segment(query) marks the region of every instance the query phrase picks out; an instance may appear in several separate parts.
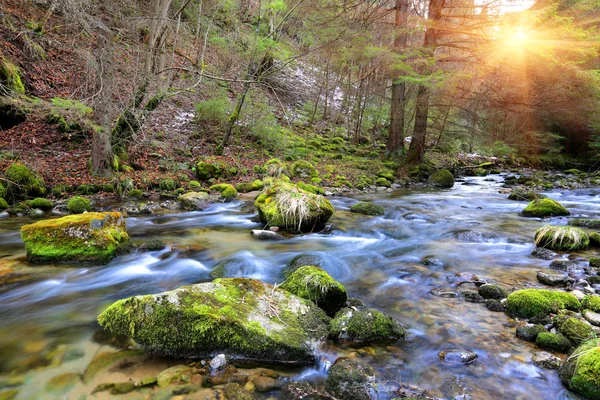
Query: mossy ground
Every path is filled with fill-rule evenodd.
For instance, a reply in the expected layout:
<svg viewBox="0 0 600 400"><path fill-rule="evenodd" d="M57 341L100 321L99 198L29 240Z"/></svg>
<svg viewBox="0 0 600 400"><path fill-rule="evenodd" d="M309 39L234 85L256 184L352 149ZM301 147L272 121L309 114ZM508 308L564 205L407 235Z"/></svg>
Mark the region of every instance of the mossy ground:
<svg viewBox="0 0 600 400"><path fill-rule="evenodd" d="M580 303L576 297L569 293L540 289L523 289L510 294L507 299L507 312L512 315L523 318L530 318L542 315L546 315L552 312L556 312L561 309L578 310L580 307Z"/></svg>
<svg viewBox="0 0 600 400"><path fill-rule="evenodd" d="M32 262L96 262L105 263L131 246L126 230L125 222L120 213L86 213L55 219L45 220L32 224L23 226L21 230L21 237L25 243L28 259Z"/></svg>

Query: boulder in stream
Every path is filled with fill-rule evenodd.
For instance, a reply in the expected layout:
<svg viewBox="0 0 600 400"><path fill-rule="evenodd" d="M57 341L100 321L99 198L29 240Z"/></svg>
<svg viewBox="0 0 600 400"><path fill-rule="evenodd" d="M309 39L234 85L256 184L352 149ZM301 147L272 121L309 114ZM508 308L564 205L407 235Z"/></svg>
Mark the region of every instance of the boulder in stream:
<svg viewBox="0 0 600 400"><path fill-rule="evenodd" d="M445 169L436 172L431 175L428 179L428 184L438 187L445 188L449 188L453 187L455 182L453 174L449 170Z"/></svg>
<svg viewBox="0 0 600 400"><path fill-rule="evenodd" d="M453 364L469 364L475 361L479 356L474 352L469 350L445 350L439 352L438 356L440 360L446 363Z"/></svg>
<svg viewBox="0 0 600 400"><path fill-rule="evenodd" d="M390 316L373 309L367 308L363 308L352 307L340 310L331 322L329 337L338 341L359 342L384 341L389 341L401 339L405 337L405 331L399 323Z"/></svg>
<svg viewBox="0 0 600 400"><path fill-rule="evenodd" d="M370 202L360 202L353 205L350 209L351 212L365 215L376 216L381 216L385 214L385 210L383 206Z"/></svg>
<svg viewBox="0 0 600 400"><path fill-rule="evenodd" d="M193 211L203 211L211 205L208 194L204 192L188 192L179 196L179 201L183 209Z"/></svg>
<svg viewBox="0 0 600 400"><path fill-rule="evenodd" d="M251 232L252 236L259 240L266 241L277 241L285 239L281 235L276 232L269 230L252 230Z"/></svg>
<svg viewBox="0 0 600 400"><path fill-rule="evenodd" d="M373 371L368 367L362 365L355 361L347 359L339 358L331 367L325 383L326 390L337 398L347 400L372 400L373 383L375 379Z"/></svg>
<svg viewBox="0 0 600 400"><path fill-rule="evenodd" d="M323 311L311 302L268 284L254 279L235 278L231 279L218 279L214 281L186 286L170 291L151 295L137 296L117 301L106 309L98 318L100 325L114 334L129 336L150 354L183 358L191 358L224 354L230 359L248 359L296 364L309 364L315 362L315 349L326 338L328 318Z"/></svg>
<svg viewBox="0 0 600 400"><path fill-rule="evenodd" d="M563 251L575 251L588 248L589 244L589 236L583 231L581 229L567 226L552 226L548 225L538 229L535 233L535 245L552 250Z"/></svg>
<svg viewBox="0 0 600 400"><path fill-rule="evenodd" d="M525 289L512 292L507 299L507 312L511 315L523 318L530 318L555 312L561 309L578 310L580 307L580 302L575 296L569 293L540 289Z"/></svg>
<svg viewBox="0 0 600 400"><path fill-rule="evenodd" d="M63 217L56 219L44 220L21 227L21 237L25 244L28 261L38 263L67 262L71 263L76 262L106 263L116 256L131 250L132 245L126 230L126 224L120 213L116 212L100 213L93 212Z"/></svg>
<svg viewBox="0 0 600 400"><path fill-rule="evenodd" d="M558 202L554 200L547 198L541 199L536 199L530 202L523 210L521 214L526 217L541 217L539 218L554 216L567 216L571 213L562 205Z"/></svg>
<svg viewBox="0 0 600 400"><path fill-rule="evenodd" d="M572 391L589 399L596 399L600 398L600 339L592 339L582 344L568 357L559 370L559 375L562 382L566 386Z"/></svg>

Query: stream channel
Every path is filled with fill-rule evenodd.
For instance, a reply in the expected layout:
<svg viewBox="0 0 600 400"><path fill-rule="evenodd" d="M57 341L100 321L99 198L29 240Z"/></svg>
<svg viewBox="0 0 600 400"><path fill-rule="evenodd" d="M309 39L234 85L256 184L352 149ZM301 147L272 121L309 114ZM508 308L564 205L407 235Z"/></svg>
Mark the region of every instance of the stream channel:
<svg viewBox="0 0 600 400"><path fill-rule="evenodd" d="M470 273L507 288L542 287L535 279L537 270L547 270L550 262L531 257L534 231L549 221L521 217L519 213L527 203L507 200L507 194L500 194L503 177L495 174L490 178L467 178L450 189L404 189L386 193L330 198L337 211L330 221L335 227L330 235L310 234L279 242L256 241L248 231L259 228L251 201L216 204L202 212L173 212L126 219L129 234L137 245L151 239L162 239L169 247L161 252L135 252L101 266L29 266L19 232L22 225L33 221L27 218L0 219L0 264L37 277L33 280L0 286L0 386L14 378L22 383L17 399L90 399L112 398L105 393L90 395L92 389L79 382L62 394L48 392L47 382L58 375L68 373L82 374L94 356L103 351L116 351L103 337L95 317L112 302L133 295L155 293L210 279L209 274L218 262L232 257L240 260L239 276L256 278L272 283L282 282L281 268L300 253L317 253L326 271L346 286L350 296L360 298L366 305L388 313L408 328L408 339L389 345L370 346L367 350L329 343L323 350L323 360L315 368L280 369L285 379L304 379L321 386L326 376L326 365L345 355L375 368L382 400L393 397L383 389L401 384L419 385L430 395L446 399L569 399L555 371L537 368L530 359L536 347L515 337L514 322L506 314L488 311L483 304L470 303L460 298L436 297L429 292L436 288L468 289L455 285ZM600 218L600 188L544 193L569 208L573 216ZM472 350L479 358L469 365L447 365L438 358L439 351L455 349ZM387 209L383 218L350 214L349 208L360 199L374 201ZM155 373L177 362L147 357L141 374ZM579 262L595 254L592 250L563 256ZM426 256L438 259L441 263L426 266L421 262ZM263 399L279 397L277 391L256 395ZM566 224L567 218L552 218L551 223ZM124 371L121 376L126 380L133 372Z"/></svg>

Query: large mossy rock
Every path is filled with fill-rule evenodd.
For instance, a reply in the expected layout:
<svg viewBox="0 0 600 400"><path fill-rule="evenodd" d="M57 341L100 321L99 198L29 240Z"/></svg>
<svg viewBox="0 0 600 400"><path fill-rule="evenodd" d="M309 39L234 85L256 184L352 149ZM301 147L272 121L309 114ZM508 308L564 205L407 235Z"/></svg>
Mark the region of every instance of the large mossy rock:
<svg viewBox="0 0 600 400"><path fill-rule="evenodd" d="M347 400L369 400L373 399L375 379L373 371L370 367L364 366L353 360L340 358L334 363L330 369L325 383L325 387L327 391L335 396L335 398Z"/></svg>
<svg viewBox="0 0 600 400"><path fill-rule="evenodd" d="M520 188L514 188L508 197L509 200L522 201L528 201L530 202L537 199L543 199L547 197L536 192Z"/></svg>
<svg viewBox="0 0 600 400"><path fill-rule="evenodd" d="M346 290L343 285L335 280L323 270L314 266L303 266L295 271L281 284L280 288L288 291L302 298L311 300L324 310L328 316L333 317L345 304L348 298Z"/></svg>
<svg viewBox="0 0 600 400"><path fill-rule="evenodd" d="M98 318L99 324L114 334L129 336L142 346L148 353L181 358L193 358L226 354L229 358L246 359L303 364L314 363L317 345L326 338L328 318L322 310L309 301L300 298L288 292L254 279L232 278L186 286L170 291L152 295L138 296L120 300L107 308Z"/></svg>
<svg viewBox="0 0 600 400"><path fill-rule="evenodd" d="M340 341L351 342L394 341L405 337L405 331L400 324L391 317L374 309L359 307L352 308L344 308L336 314L330 325L330 338Z"/></svg>
<svg viewBox="0 0 600 400"><path fill-rule="evenodd" d="M383 206L370 202L360 202L353 205L350 209L351 212L366 215L377 216L381 216L385 214L385 210Z"/></svg>
<svg viewBox="0 0 600 400"><path fill-rule="evenodd" d="M197 210L202 211L209 207L211 204L208 193L202 192L189 192L179 196L179 200L180 204L183 209L193 211Z"/></svg>
<svg viewBox="0 0 600 400"><path fill-rule="evenodd" d="M522 211L522 215L528 217L539 217L562 216L566 216L571 215L569 211L557 201L547 198L543 198L541 199L536 199L530 202Z"/></svg>
<svg viewBox="0 0 600 400"><path fill-rule="evenodd" d="M574 392L588 399L600 399L600 339L592 339L582 344L568 357L559 370L559 375L564 385Z"/></svg>
<svg viewBox="0 0 600 400"><path fill-rule="evenodd" d="M453 174L449 170L445 169L436 172L429 177L428 182L429 184L437 187L446 188L450 188L454 186L455 180Z"/></svg>
<svg viewBox="0 0 600 400"><path fill-rule="evenodd" d="M15 202L30 197L42 197L46 192L46 190L43 179L37 175L24 165L19 163L13 163L5 170L6 188L6 200Z"/></svg>
<svg viewBox="0 0 600 400"><path fill-rule="evenodd" d="M567 226L545 226L536 230L534 238L536 246L552 250L563 251L576 251L581 249L585 249L589 247L590 240L587 234L582 230L578 228Z"/></svg>
<svg viewBox="0 0 600 400"><path fill-rule="evenodd" d="M307 192L290 183L278 181L263 192L256 200L254 204L257 209L261 222L269 226L276 226L282 229L293 232L306 232L319 231L323 229L326 223L333 214L334 210L332 205L325 197Z"/></svg>
<svg viewBox="0 0 600 400"><path fill-rule="evenodd" d="M511 315L523 318L529 318L548 314L552 312L556 312L561 309L579 310L580 306L580 302L574 295L570 293L540 289L525 289L512 292L507 299L507 312Z"/></svg>
<svg viewBox="0 0 600 400"><path fill-rule="evenodd" d="M39 221L33 224L26 225L21 228L21 238L25 243L28 260L35 263L56 262L77 262L106 263L116 256L126 252L131 249L132 245L126 230L126 223L119 212L98 213L94 212L67 216L63 218Z"/></svg>

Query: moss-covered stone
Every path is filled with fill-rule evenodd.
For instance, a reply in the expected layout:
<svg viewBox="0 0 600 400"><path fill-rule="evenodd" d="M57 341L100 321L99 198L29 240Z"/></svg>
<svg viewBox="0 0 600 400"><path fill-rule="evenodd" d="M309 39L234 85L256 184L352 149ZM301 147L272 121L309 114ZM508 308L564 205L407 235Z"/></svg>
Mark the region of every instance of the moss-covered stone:
<svg viewBox="0 0 600 400"><path fill-rule="evenodd" d="M27 201L26 203L29 207L34 208L45 210L51 210L53 207L53 203L50 201L44 198L35 198L35 199Z"/></svg>
<svg viewBox="0 0 600 400"><path fill-rule="evenodd" d="M370 202L360 202L353 205L350 209L351 212L365 215L380 216L385 215L385 210L383 206Z"/></svg>
<svg viewBox="0 0 600 400"><path fill-rule="evenodd" d="M6 186L6 199L13 202L24 199L28 197L36 197L43 196L46 192L43 179L34 173L24 165L19 163L13 163L5 170Z"/></svg>
<svg viewBox="0 0 600 400"><path fill-rule="evenodd" d="M81 379L81 375L76 373L65 373L53 377L46 383L45 387L46 393L51 393L55 395L62 394L67 392L77 384Z"/></svg>
<svg viewBox="0 0 600 400"><path fill-rule="evenodd" d="M140 250L145 251L160 251L165 249L166 248L166 244L162 241L157 239L155 239L147 242L146 242L139 247Z"/></svg>
<svg viewBox="0 0 600 400"><path fill-rule="evenodd" d="M559 375L563 383L572 391L589 399L600 399L600 339L592 339L582 344L568 357L559 370Z"/></svg>
<svg viewBox="0 0 600 400"><path fill-rule="evenodd" d="M536 199L530 202L522 211L522 215L528 217L539 217L562 216L566 216L571 215L569 211L557 201L547 198L541 199Z"/></svg>
<svg viewBox="0 0 600 400"><path fill-rule="evenodd" d="M112 333L131 337L148 352L153 354L185 358L190 357L209 356L224 353L230 358L265 360L305 364L315 362L315 345L326 337L328 319L324 312L309 301L300 298L288 292L254 279L220 279L210 282L181 287L172 291L151 295L133 297L121 300L108 307L98 318L99 324Z"/></svg>
<svg viewBox="0 0 600 400"><path fill-rule="evenodd" d="M33 224L22 226L21 231L21 237L25 244L27 255L29 261L42 263L49 262L83 262L104 263L109 261L116 256L130 249L131 243L127 234L125 222L120 213L113 212L111 213L88 213L69 216L57 219L45 220Z"/></svg>
<svg viewBox="0 0 600 400"><path fill-rule="evenodd" d="M556 334L548 332L542 332L537 335L535 342L537 346L543 349L560 353L568 353L572 346L571 342L567 338L560 334Z"/></svg>
<svg viewBox="0 0 600 400"><path fill-rule="evenodd" d="M536 192L531 191L518 188L516 188L509 194L508 199L518 201L528 201L530 202L537 199L543 199L547 197Z"/></svg>
<svg viewBox="0 0 600 400"><path fill-rule="evenodd" d="M197 181L193 180L189 182L189 189L195 191L199 191L202 189L202 185Z"/></svg>
<svg viewBox="0 0 600 400"><path fill-rule="evenodd" d="M578 228L566 226L545 226L536 230L534 238L536 246L559 251L574 251L589 248L589 237L585 232Z"/></svg>
<svg viewBox="0 0 600 400"><path fill-rule="evenodd" d="M485 176L489 173L488 172L485 168L478 167L480 168L477 168L473 169L473 174L476 176Z"/></svg>
<svg viewBox="0 0 600 400"><path fill-rule="evenodd" d="M127 193L127 197L130 199L134 200L138 200L142 199L143 195L143 192L139 189L133 189Z"/></svg>
<svg viewBox="0 0 600 400"><path fill-rule="evenodd" d="M236 184L235 188L237 192L242 193L247 193L253 191L253 186L251 182L242 182L237 184Z"/></svg>
<svg viewBox="0 0 600 400"><path fill-rule="evenodd" d="M191 211L197 210L202 211L209 207L211 203L209 200L208 194L203 192L190 192L180 195L178 199L183 209Z"/></svg>
<svg viewBox="0 0 600 400"><path fill-rule="evenodd" d="M325 193L324 189L321 188L317 186L310 184L308 184L302 181L298 181L296 184L299 188L310 193L323 195Z"/></svg>
<svg viewBox="0 0 600 400"><path fill-rule="evenodd" d="M492 284L485 284L480 286L478 290L478 294L485 299L498 299L498 300L506 298L508 296L508 292L500 286Z"/></svg>
<svg viewBox="0 0 600 400"><path fill-rule="evenodd" d="M167 386L172 383L184 383L189 382L191 375L191 367L184 365L177 365L162 371L157 377L156 382L158 386L162 387Z"/></svg>
<svg viewBox="0 0 600 400"><path fill-rule="evenodd" d="M390 183L394 181L395 177L394 176L393 171L387 169L383 169L378 172L377 177L386 179Z"/></svg>
<svg viewBox="0 0 600 400"><path fill-rule="evenodd" d="M282 272L283 276L287 279L292 273L301 267L306 266L316 266L323 269L325 265L325 261L323 257L319 254L315 253L316 254L308 253L304 253L296 256L283 268Z"/></svg>
<svg viewBox="0 0 600 400"><path fill-rule="evenodd" d="M257 209L261 222L267 225L280 227L282 229L294 232L309 232L321 230L332 215L334 211L334 209L330 202L323 196L309 193L292 184L278 181L266 189L256 200L254 204Z"/></svg>
<svg viewBox="0 0 600 400"><path fill-rule="evenodd" d="M329 276L326 272L319 268L314 266L305 266L298 269L289 276L281 285L281 289L286 290L302 298L311 300L324 310L328 316L333 317L345 304L348 298L346 290L344 286Z"/></svg>
<svg viewBox="0 0 600 400"><path fill-rule="evenodd" d="M589 243L590 247L600 247L600 233L594 232L592 232L588 234L589 239Z"/></svg>
<svg viewBox="0 0 600 400"><path fill-rule="evenodd" d="M0 83L9 89L18 94L25 94L25 88L22 82L20 69L14 64L4 57L0 57Z"/></svg>
<svg viewBox="0 0 600 400"><path fill-rule="evenodd" d="M67 209L70 213L75 214L80 214L85 212L89 212L93 210L91 203L88 199L78 196L73 196L69 201L67 205Z"/></svg>
<svg viewBox="0 0 600 400"><path fill-rule="evenodd" d="M450 188L454 186L454 176L449 170L445 169L436 172L429 177L428 182L429 184L437 187L446 188Z"/></svg>
<svg viewBox="0 0 600 400"><path fill-rule="evenodd" d="M590 295L586 296L585 296L581 303L581 308L584 309L588 309L595 312L600 313L600 296Z"/></svg>
<svg viewBox="0 0 600 400"><path fill-rule="evenodd" d="M376 182L375 183L376 186L387 187L387 188L391 187L391 182L384 178L377 178Z"/></svg>
<svg viewBox="0 0 600 400"><path fill-rule="evenodd" d="M326 390L337 398L347 400L370 400L373 398L371 394L373 387L375 378L372 370L368 367L363 366L355 361L348 359L339 358L332 366L329 371L325 384Z"/></svg>
<svg viewBox="0 0 600 400"><path fill-rule="evenodd" d="M0 185L0 198L4 199L5 198L7 193L6 194L6 189L4 185L1 182Z"/></svg>
<svg viewBox="0 0 600 400"><path fill-rule="evenodd" d="M339 311L331 322L330 327L330 338L340 341L355 342L388 341L397 340L405 337L405 331L400 324L391 317L374 309L360 307L358 308L345 308Z"/></svg>
<svg viewBox="0 0 600 400"><path fill-rule="evenodd" d="M159 182L159 189L162 191L173 191L177 189L178 188L178 184L174 179L170 178L164 178L166 179L161 179Z"/></svg>
<svg viewBox="0 0 600 400"><path fill-rule="evenodd" d="M566 319L559 324L559 332L569 339L572 342L577 345L589 338L592 334L592 330L591 326L575 318L571 317Z"/></svg>
<svg viewBox="0 0 600 400"><path fill-rule="evenodd" d="M592 257L588 259L589 263L589 266L592 268L596 269L600 269L600 258L596 257Z"/></svg>
<svg viewBox="0 0 600 400"><path fill-rule="evenodd" d="M9 205L5 199L1 198L0 199L0 210L4 210L10 207L9 206Z"/></svg>
<svg viewBox="0 0 600 400"><path fill-rule="evenodd" d="M217 165L210 163L201 161L196 164L196 175L200 181L206 181L210 179L216 179L221 178L222 172L221 168Z"/></svg>
<svg viewBox="0 0 600 400"><path fill-rule="evenodd" d="M309 162L304 160L299 160L292 164L291 171L292 177L307 178L314 177L318 177L319 174L315 167Z"/></svg>
<svg viewBox="0 0 600 400"><path fill-rule="evenodd" d="M546 328L542 325L538 324L525 324L517 327L516 332L516 336L521 339L526 341L535 342L535 341L539 333L547 332Z"/></svg>
<svg viewBox="0 0 600 400"><path fill-rule="evenodd" d="M286 164L279 159L275 158L267 161L262 168L266 176L273 177L279 177L289 174L288 168L287 168Z"/></svg>
<svg viewBox="0 0 600 400"><path fill-rule="evenodd" d="M265 189L264 188L265 185L263 181L257 179L252 182L252 189L253 191Z"/></svg>
<svg viewBox="0 0 600 400"><path fill-rule="evenodd" d="M568 221L568 225L570 226L579 227L589 228L591 229L600 230L600 219L575 218Z"/></svg>
<svg viewBox="0 0 600 400"><path fill-rule="evenodd" d="M212 191L216 191L220 193L223 200L227 202L234 201L237 196L237 190L230 184L217 184L210 187L211 192Z"/></svg>
<svg viewBox="0 0 600 400"><path fill-rule="evenodd" d="M542 315L546 315L552 312L556 312L561 309L578 310L580 307L580 303L576 297L569 293L540 289L525 289L512 292L507 299L507 312L512 315L523 318L530 318Z"/></svg>

